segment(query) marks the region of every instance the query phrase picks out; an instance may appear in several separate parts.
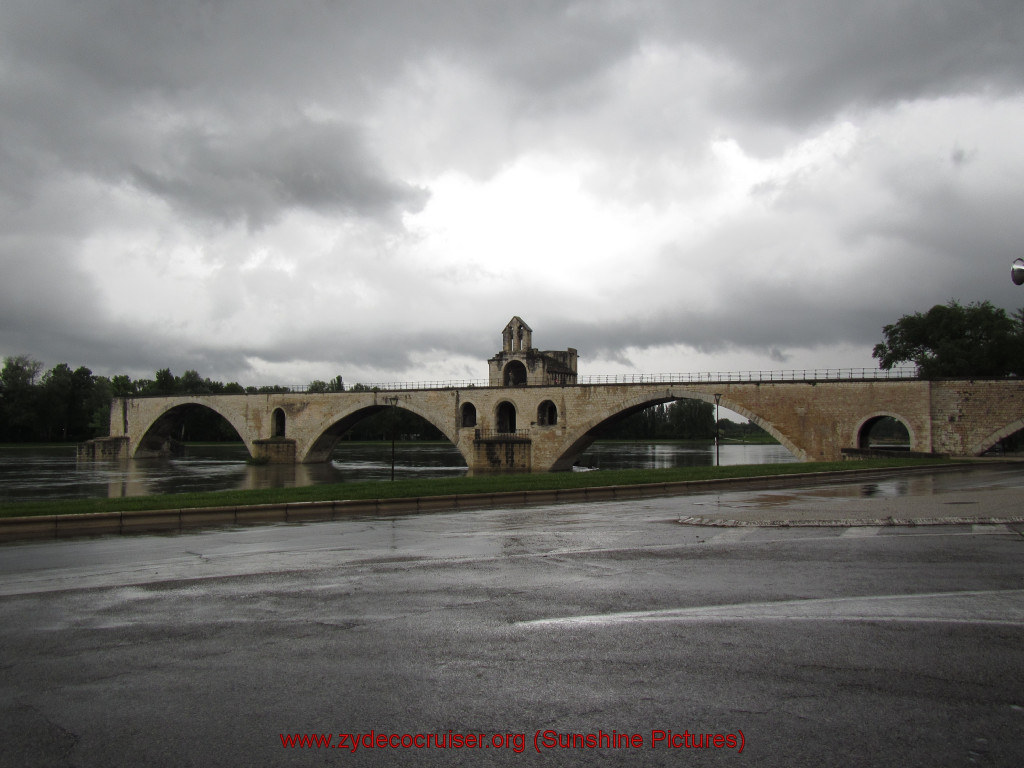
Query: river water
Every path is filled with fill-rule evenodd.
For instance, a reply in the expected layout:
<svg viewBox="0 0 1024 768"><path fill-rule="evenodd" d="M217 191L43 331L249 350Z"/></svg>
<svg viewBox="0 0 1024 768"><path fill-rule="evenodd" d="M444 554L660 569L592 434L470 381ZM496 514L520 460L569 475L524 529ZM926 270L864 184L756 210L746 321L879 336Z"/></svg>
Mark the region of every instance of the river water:
<svg viewBox="0 0 1024 768"><path fill-rule="evenodd" d="M246 462L247 452L242 444L188 446L186 455L181 458L142 460L124 463L76 463L75 447L0 447L0 503L33 500L106 497L295 486L386 479L391 477L391 443L342 443L338 445L330 462L310 465L251 465ZM664 468L715 464L714 443L596 443L580 456L580 469ZM452 445L436 443L399 443L395 451L395 479L460 476L468 470L458 451ZM723 465L777 463L796 461L781 445L721 445L719 462Z"/></svg>

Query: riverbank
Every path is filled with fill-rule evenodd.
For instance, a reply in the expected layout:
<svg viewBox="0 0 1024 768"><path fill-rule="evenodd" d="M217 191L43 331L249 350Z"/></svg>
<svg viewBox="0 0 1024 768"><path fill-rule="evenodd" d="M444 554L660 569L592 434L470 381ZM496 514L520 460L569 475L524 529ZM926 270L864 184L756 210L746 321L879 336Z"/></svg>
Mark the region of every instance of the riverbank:
<svg viewBox="0 0 1024 768"><path fill-rule="evenodd" d="M590 487L625 486L744 478L763 476L786 476L838 471L883 469L932 465L950 463L943 459L878 458L854 462L820 462L748 465L679 467L662 469L629 469L576 472L463 476L441 478L380 480L302 486L119 497L12 502L0 505L0 519L10 517L144 511L168 509L250 506L312 502L413 498L454 495L566 490Z"/></svg>
<svg viewBox="0 0 1024 768"><path fill-rule="evenodd" d="M149 532L170 532L227 525L325 521L363 515L404 514L557 503L621 500L742 489L762 489L833 482L839 479L863 479L889 477L894 473L931 472L973 465L939 460L877 460L868 462L823 463L745 467L697 468L669 470L490 476L439 481L345 484L349 499L294 499L295 492L324 491L325 486L291 489L267 489L274 492L291 491L291 497L265 503L186 505L181 495L172 497L179 503L161 508L110 510L86 513L54 512L0 518L0 541ZM425 483L433 493L418 495L398 495ZM700 478L669 479L681 473L706 475ZM223 500L224 494L207 494L205 501ZM143 497L137 500L158 503L163 497ZM641 477L654 474L661 480L641 482ZM113 499L109 503L136 501L132 499ZM357 495L350 492L357 486L364 486ZM257 492L241 492L252 499ZM638 480L632 483L615 482L625 479ZM459 492L450 492L453 481ZM719 476L707 476L708 469Z"/></svg>

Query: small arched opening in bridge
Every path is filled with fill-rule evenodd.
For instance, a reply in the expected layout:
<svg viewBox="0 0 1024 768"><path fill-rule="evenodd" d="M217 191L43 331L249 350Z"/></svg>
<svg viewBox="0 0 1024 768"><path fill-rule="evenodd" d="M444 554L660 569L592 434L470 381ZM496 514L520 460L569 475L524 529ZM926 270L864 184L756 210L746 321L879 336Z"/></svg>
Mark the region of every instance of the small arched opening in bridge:
<svg viewBox="0 0 1024 768"><path fill-rule="evenodd" d="M497 432L502 433L514 433L517 427L516 420L516 408L511 402L503 401L497 407L495 417L495 421Z"/></svg>
<svg viewBox="0 0 1024 768"><path fill-rule="evenodd" d="M244 443L243 439L234 426L222 415L210 407L197 403L184 403L170 409L162 414L151 424L142 437L134 454L135 458L145 458L179 456L186 454L186 443L194 442L211 443Z"/></svg>
<svg viewBox="0 0 1024 768"><path fill-rule="evenodd" d="M284 410L281 408L277 408L273 411L272 418L272 431L271 436L274 438L282 438L286 436L286 416Z"/></svg>
<svg viewBox="0 0 1024 768"><path fill-rule="evenodd" d="M464 403L461 408L460 424L461 428L474 428L477 424L477 414L476 407L471 403Z"/></svg>
<svg viewBox="0 0 1024 768"><path fill-rule="evenodd" d="M554 402L550 400L545 400L538 406L537 421L537 426L555 426L558 422L558 411Z"/></svg>
<svg viewBox="0 0 1024 768"><path fill-rule="evenodd" d="M513 360L506 365L503 374L503 380L504 386L525 386L527 382L527 370L525 366L521 361Z"/></svg>
<svg viewBox="0 0 1024 768"><path fill-rule="evenodd" d="M462 454L443 431L418 413L403 406L401 399L394 404L380 402L357 409L328 424L301 458L304 463L330 463L339 474L339 481L390 478L393 439L395 444L394 456L396 477L439 477L464 475L469 467Z"/></svg>
<svg viewBox="0 0 1024 768"><path fill-rule="evenodd" d="M874 449L879 450L897 450L906 451L910 449L912 441L908 426L897 417L890 414L881 414L868 419L861 425L857 438L857 447L862 450Z"/></svg>
<svg viewBox="0 0 1024 768"><path fill-rule="evenodd" d="M638 468L667 468L685 466L712 466L718 460L723 464L752 464L787 463L801 460L771 425L736 405L730 411L723 398L719 413L720 452L715 451L715 414L714 395L710 393L705 397L667 397L635 403L597 423L579 437L554 465L552 469L568 469L575 465L588 468L613 469Z"/></svg>

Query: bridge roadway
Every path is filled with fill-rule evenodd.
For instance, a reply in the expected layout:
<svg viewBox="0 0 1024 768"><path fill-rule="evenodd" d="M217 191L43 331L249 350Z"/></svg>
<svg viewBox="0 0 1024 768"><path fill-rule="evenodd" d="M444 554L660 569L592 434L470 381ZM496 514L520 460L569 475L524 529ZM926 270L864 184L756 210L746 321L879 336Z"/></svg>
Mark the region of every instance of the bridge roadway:
<svg viewBox="0 0 1024 768"><path fill-rule="evenodd" d="M111 437L83 447L80 457L138 458L167 452L186 408L205 407L219 413L234 427L254 457L277 463L327 461L337 440L357 421L391 406L411 411L434 425L458 448L472 472L553 471L569 469L603 425L656 404L689 398L714 403L745 416L775 437L801 461L840 460L844 449L866 447L867 432L880 419L891 416L907 426L911 451L966 456L979 455L1003 438L1024 427L1024 382L1017 380L822 379L810 378L786 380L655 381L544 386L477 386L328 393L218 395L115 399L111 413Z"/></svg>

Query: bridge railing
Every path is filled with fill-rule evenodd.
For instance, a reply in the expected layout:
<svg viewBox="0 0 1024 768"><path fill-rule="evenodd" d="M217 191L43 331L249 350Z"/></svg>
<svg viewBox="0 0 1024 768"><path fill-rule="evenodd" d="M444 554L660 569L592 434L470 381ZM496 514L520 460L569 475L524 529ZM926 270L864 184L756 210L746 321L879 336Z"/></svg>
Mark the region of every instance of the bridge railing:
<svg viewBox="0 0 1024 768"><path fill-rule="evenodd" d="M615 384L674 384L752 382L918 379L917 367L905 366L887 370L872 368L841 368L716 372L593 375L580 375L577 380L576 385ZM422 390L487 388L491 386L487 379L455 380L360 384L347 388L344 392L375 391L381 392ZM263 394L284 393L332 394L324 390L309 391L309 384L271 387L251 388L244 393L204 393L209 394ZM166 396L162 395L135 395L135 397Z"/></svg>
<svg viewBox="0 0 1024 768"><path fill-rule="evenodd" d="M905 366L890 369L864 368L838 368L721 372L592 375L579 375L576 384L581 385L608 384L670 384L791 381L883 380L900 379L918 379L917 367ZM382 383L363 385L366 389L379 391L489 387L488 380L464 380L460 381L445 381Z"/></svg>
<svg viewBox="0 0 1024 768"><path fill-rule="evenodd" d="M474 439L481 441L529 441L531 438L530 430L522 429L509 431L478 429L474 429Z"/></svg>
<svg viewBox="0 0 1024 768"><path fill-rule="evenodd" d="M757 371L650 374L587 375L578 377L578 384L647 384L673 383L677 384L792 381L882 380L897 379L915 379L919 377L916 367L908 366L890 369L858 368L804 369Z"/></svg>

